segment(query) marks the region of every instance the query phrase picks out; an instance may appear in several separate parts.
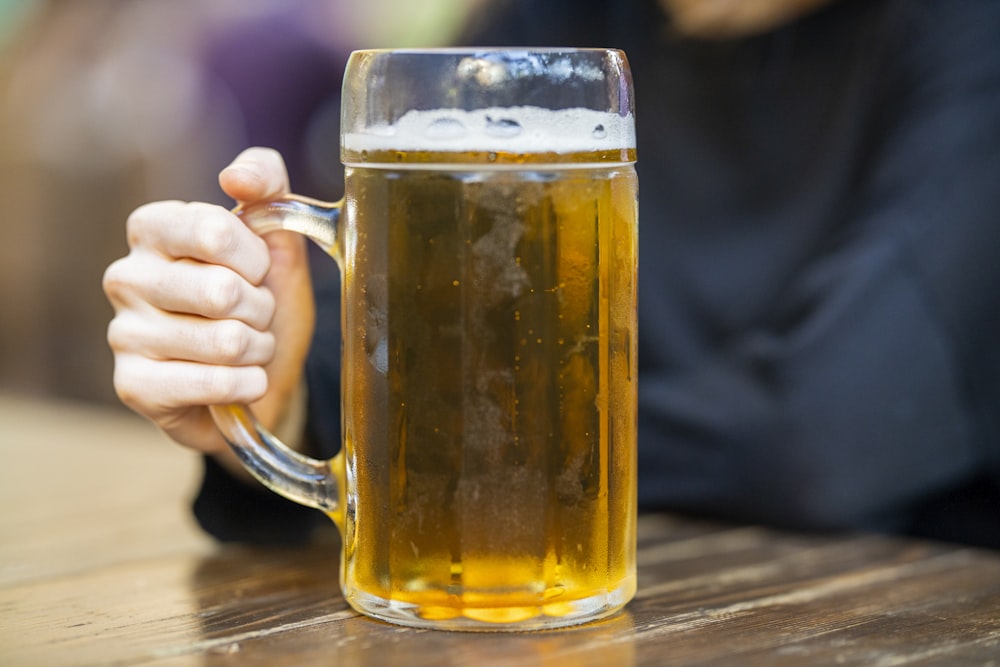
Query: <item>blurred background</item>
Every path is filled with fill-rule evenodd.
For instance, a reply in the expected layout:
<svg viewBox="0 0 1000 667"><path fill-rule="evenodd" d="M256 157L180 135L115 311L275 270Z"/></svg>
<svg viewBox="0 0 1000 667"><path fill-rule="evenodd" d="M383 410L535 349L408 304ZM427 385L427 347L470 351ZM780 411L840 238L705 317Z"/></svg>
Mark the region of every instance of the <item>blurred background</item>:
<svg viewBox="0 0 1000 667"><path fill-rule="evenodd" d="M117 404L112 385L112 358L104 337L112 313L100 286L106 265L127 252L123 225L130 211L142 203L162 199L203 200L229 205L216 183L217 172L244 147L261 143L280 149L288 159L293 189L303 194L330 199L340 197L341 173L328 157L336 154L340 79L348 52L356 48L447 45L478 5L491 0L65 0L0 0L0 392Z"/></svg>

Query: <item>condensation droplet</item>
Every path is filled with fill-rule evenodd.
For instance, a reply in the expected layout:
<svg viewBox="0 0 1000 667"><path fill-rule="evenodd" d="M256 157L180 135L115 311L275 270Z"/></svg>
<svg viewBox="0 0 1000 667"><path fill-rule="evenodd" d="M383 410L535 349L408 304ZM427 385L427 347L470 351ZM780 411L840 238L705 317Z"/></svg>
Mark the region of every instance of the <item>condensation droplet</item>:
<svg viewBox="0 0 1000 667"><path fill-rule="evenodd" d="M603 139L607 137L607 130L603 124L599 124L594 127L592 132L592 136L596 139Z"/></svg>

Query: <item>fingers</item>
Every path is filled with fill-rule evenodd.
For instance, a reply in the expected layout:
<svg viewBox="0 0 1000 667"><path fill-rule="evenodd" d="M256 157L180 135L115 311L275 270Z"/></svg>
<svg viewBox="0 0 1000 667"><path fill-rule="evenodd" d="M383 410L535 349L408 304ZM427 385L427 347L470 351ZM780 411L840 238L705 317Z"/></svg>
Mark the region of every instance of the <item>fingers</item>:
<svg viewBox="0 0 1000 667"><path fill-rule="evenodd" d="M195 363L187 361L157 361L140 354L123 354L116 357L114 384L119 397L125 404L163 426L167 419L175 416L179 411L207 405L256 402L267 390L266 372L258 366L223 366Z"/></svg>
<svg viewBox="0 0 1000 667"><path fill-rule="evenodd" d="M205 452L218 451L223 445L204 405L233 402L253 403L264 397L270 383L264 367L274 359L276 339L270 329L276 308L271 289L260 285L271 266L268 246L235 216L219 206L162 202L140 208L128 219L129 254L109 266L104 275L104 289L116 312L108 328L108 342L115 356L115 388L122 402L154 422L178 442Z"/></svg>
<svg viewBox="0 0 1000 667"><path fill-rule="evenodd" d="M311 334L311 293L303 238L278 232L263 240L228 209L210 204L169 201L138 207L127 220L128 255L107 267L103 287L116 313L108 328L108 342L115 356L114 386L123 403L155 423L177 442L204 452L227 451L205 405L251 403L262 419L276 419L300 377ZM227 194L243 202L275 197L288 191L287 176L280 155L268 149L245 150L219 177Z"/></svg>
<svg viewBox="0 0 1000 667"><path fill-rule="evenodd" d="M171 259L185 258L228 267L253 284L259 284L270 269L270 257L266 242L242 223L237 217L222 207L209 204L169 201L149 204L139 207L129 217L126 224L128 244L133 251L146 251Z"/></svg>
<svg viewBox="0 0 1000 667"><path fill-rule="evenodd" d="M156 361L139 354L116 354L114 377L114 387L120 399L124 404L151 421L179 444L209 454L225 454L228 448L214 424L206 405L237 403L252 404L263 396L267 390L268 381L264 370L256 366L223 367L180 361Z"/></svg>
<svg viewBox="0 0 1000 667"><path fill-rule="evenodd" d="M156 255L135 253L111 265L105 273L104 288L113 306L120 312L127 309L135 309L146 314L149 309L181 315L195 315L212 319L233 319L262 331L268 328L275 312L274 297L269 289L253 285L228 267L185 260L170 261Z"/></svg>
<svg viewBox="0 0 1000 667"><path fill-rule="evenodd" d="M117 354L138 354L154 360L182 360L224 366L266 365L274 357L274 337L270 332L260 331L234 319L214 320L191 316L184 316L152 311L140 314L130 310L123 310L113 319L108 328L108 343Z"/></svg>
<svg viewBox="0 0 1000 667"><path fill-rule="evenodd" d="M230 165L223 169L219 176L219 183L225 193L239 202L247 202L273 198L287 193L289 189L287 172L283 161L279 153L273 149L254 147L246 150L236 157Z"/></svg>

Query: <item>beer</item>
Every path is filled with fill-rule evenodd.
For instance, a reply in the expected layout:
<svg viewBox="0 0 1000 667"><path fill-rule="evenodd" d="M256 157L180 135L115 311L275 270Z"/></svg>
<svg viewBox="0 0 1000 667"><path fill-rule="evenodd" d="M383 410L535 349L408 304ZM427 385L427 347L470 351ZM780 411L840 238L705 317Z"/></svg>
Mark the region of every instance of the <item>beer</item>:
<svg viewBox="0 0 1000 667"><path fill-rule="evenodd" d="M634 594L636 391L636 183L631 118L578 110L558 112L524 109L513 112L412 112L382 136L345 137L343 155L348 175L339 246L343 262L343 400L345 404L344 447L347 477L342 578L347 599L361 608L433 622L463 618L502 625L541 616L571 618L619 608ZM547 137L544 143L530 132L534 121L566 127L566 143Z"/></svg>
<svg viewBox="0 0 1000 667"><path fill-rule="evenodd" d="M329 251L341 267L343 449L326 461L293 452L261 426L246 405L209 406L216 423L248 471L269 488L291 500L326 512L342 530L341 588L347 601L361 613L405 625L458 630L523 630L561 627L609 616L635 593L636 379L636 189L632 82L624 52L611 49L457 49L356 50L348 60L342 90L340 151L347 178L342 202L321 202L293 195L239 207L239 214L258 234L281 228L305 234Z"/></svg>

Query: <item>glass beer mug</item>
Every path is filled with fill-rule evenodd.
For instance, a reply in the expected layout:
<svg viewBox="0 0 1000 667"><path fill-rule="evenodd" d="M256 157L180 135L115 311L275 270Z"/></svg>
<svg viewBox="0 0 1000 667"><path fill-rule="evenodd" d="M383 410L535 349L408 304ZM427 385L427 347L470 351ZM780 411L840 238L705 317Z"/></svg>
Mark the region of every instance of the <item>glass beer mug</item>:
<svg viewBox="0 0 1000 667"><path fill-rule="evenodd" d="M322 462L291 451L260 426L245 405L213 406L217 425L250 471L270 489L328 514L342 531L341 588L351 606L372 617L413 626L461 630L554 628L606 617L625 605L635 592L637 187L631 77L623 52L598 49L432 49L359 51L348 60L343 89L340 156L346 168L345 199L333 204L292 197L247 206L240 214L259 234L278 228L300 231L318 243L338 262L342 273L342 449L335 458Z"/></svg>

